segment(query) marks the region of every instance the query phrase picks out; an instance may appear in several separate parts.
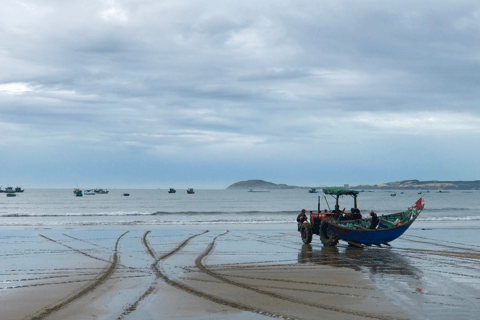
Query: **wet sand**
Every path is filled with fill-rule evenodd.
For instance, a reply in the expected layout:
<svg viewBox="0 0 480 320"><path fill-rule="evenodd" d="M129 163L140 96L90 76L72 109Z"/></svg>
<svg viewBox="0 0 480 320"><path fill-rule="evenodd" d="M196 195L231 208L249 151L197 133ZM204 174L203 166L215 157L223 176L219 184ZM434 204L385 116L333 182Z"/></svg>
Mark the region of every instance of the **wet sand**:
<svg viewBox="0 0 480 320"><path fill-rule="evenodd" d="M391 248L370 247L361 249L341 245L333 248L324 248L316 236L310 245L303 244L293 225L218 225L207 229L203 226L184 226L86 227L45 229L13 228L4 231L1 236L0 319L258 319L271 317L289 319L425 319L473 318L479 310L480 284L480 247L474 244L437 239L438 235L447 232L440 228L433 230L413 229L393 243Z"/></svg>

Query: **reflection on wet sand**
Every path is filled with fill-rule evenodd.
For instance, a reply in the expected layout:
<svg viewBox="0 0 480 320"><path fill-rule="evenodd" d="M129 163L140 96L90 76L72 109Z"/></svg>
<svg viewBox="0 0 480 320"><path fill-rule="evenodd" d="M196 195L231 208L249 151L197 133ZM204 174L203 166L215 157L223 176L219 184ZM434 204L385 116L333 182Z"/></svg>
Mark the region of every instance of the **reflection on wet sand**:
<svg viewBox="0 0 480 320"><path fill-rule="evenodd" d="M417 279L423 275L421 270L411 265L408 260L397 253L389 249L348 247L344 248L334 247L323 247L319 250L315 249L309 244L304 244L298 256L298 264L311 263L330 266L350 268L359 271L367 271L372 275L406 275Z"/></svg>

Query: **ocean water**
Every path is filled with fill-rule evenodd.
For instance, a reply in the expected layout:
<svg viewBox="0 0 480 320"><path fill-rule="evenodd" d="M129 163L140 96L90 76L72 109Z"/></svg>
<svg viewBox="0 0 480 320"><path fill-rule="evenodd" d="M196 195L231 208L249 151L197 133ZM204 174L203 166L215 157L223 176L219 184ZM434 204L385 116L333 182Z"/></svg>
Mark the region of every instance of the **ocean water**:
<svg viewBox="0 0 480 320"><path fill-rule="evenodd" d="M134 189L130 190L113 189L107 194L86 195L77 198L73 193L73 189L28 189L23 193L18 193L16 197L8 197L4 194L0 194L0 226L106 225L173 225L278 223L283 224L292 223L301 209L316 210L319 197L322 211L328 207L323 193L311 194L306 190L299 189L285 190L272 190L268 192L249 192L245 190L212 190L198 189L194 195L187 194L185 189L180 189L174 194L168 194L165 189L147 190ZM361 192L358 198L358 207L364 215L373 210L379 214L386 214L405 210L421 197L425 200L425 209L417 221L423 221L422 227L442 223L449 223L455 225L463 225L480 222L480 191L453 191L440 193L433 191L418 194L418 191L407 190L402 194L398 191L395 197L391 196L392 191ZM353 198L345 195L340 202L340 208L349 210L353 205ZM326 196L329 206L333 208L335 200L332 196ZM129 197L124 197L122 193L130 193Z"/></svg>
<svg viewBox="0 0 480 320"><path fill-rule="evenodd" d="M249 192L245 190L196 190L195 194L189 196L184 188L171 195L165 190L112 190L106 195L75 197L71 189L29 189L11 199L0 193L0 234L1 251L0 298L14 297L28 291L30 287L47 289L64 281L55 278L61 269L76 276L76 259L110 259L116 239L128 230L120 248L123 263L131 267L149 269L140 238L147 231L152 231L150 240L160 248L171 245L172 249L189 236L209 230L203 241L193 241L188 248L203 252L212 238L219 236L215 253L209 263L232 261L242 264L248 262L269 264L306 265L323 265L360 271L392 303L403 309L410 319L475 319L480 311L478 300L480 296L480 231L480 191L465 192L451 191L447 193L407 191L394 197L390 196L393 191L361 192L358 198L359 208L364 215L374 209L379 215L402 211L422 197L425 202L425 209L407 232L391 243L391 246L354 248L341 241L336 247L324 247L316 235L311 244L303 244L295 220L301 209L316 210L319 196L322 210L327 207L323 194L311 194L306 190L272 190L268 192ZM185 269L185 259L191 258L190 265L194 263L195 255L179 255L167 262L169 277ZM113 304L109 299L110 313L105 319L111 319L122 313L126 301L118 300ZM353 198L345 196L340 203L341 209L353 207ZM138 296L148 287L135 278ZM334 204L334 198L327 199L331 208ZM128 295L116 294L117 300ZM130 197L123 197L122 193L130 193Z"/></svg>

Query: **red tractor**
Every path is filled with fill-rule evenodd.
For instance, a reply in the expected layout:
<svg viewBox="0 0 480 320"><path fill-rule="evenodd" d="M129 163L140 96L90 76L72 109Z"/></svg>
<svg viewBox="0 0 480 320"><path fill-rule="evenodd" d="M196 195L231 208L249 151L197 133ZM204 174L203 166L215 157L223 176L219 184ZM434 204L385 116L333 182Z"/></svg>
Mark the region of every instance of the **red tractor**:
<svg viewBox="0 0 480 320"><path fill-rule="evenodd" d="M335 210L324 210L323 213L320 209L320 198L319 196L318 208L318 212L314 212L310 211L310 222L309 222L304 208L297 218L298 230L301 234L303 242L307 244L311 242L313 234L319 235L321 241L324 246L335 246L339 240L339 236L328 230L331 221L341 218L350 220L351 219L363 219L357 206L357 196L360 191L349 190L341 188L327 188L323 190L324 194L336 197ZM344 195L351 195L354 199L354 208L351 209L350 212L346 213L344 208L341 212L339 206L339 198Z"/></svg>

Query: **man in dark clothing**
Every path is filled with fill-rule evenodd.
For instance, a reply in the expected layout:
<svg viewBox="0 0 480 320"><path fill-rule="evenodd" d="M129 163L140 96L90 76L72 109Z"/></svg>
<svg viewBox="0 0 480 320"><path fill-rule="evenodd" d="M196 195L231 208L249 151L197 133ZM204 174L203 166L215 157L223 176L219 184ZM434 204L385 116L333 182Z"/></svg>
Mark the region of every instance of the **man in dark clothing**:
<svg viewBox="0 0 480 320"><path fill-rule="evenodd" d="M371 225L370 225L369 229L376 229L377 225L378 227L379 220L375 212L373 210L371 211L370 212L370 216L372 217L371 221Z"/></svg>
<svg viewBox="0 0 480 320"><path fill-rule="evenodd" d="M305 209L302 209L301 213L297 216L298 230L300 231L301 224L305 221L307 220L306 211Z"/></svg>
<svg viewBox="0 0 480 320"><path fill-rule="evenodd" d="M305 208L304 210L303 208L301 212L297 217L297 222L299 223L303 223L303 221L307 219L306 212Z"/></svg>

